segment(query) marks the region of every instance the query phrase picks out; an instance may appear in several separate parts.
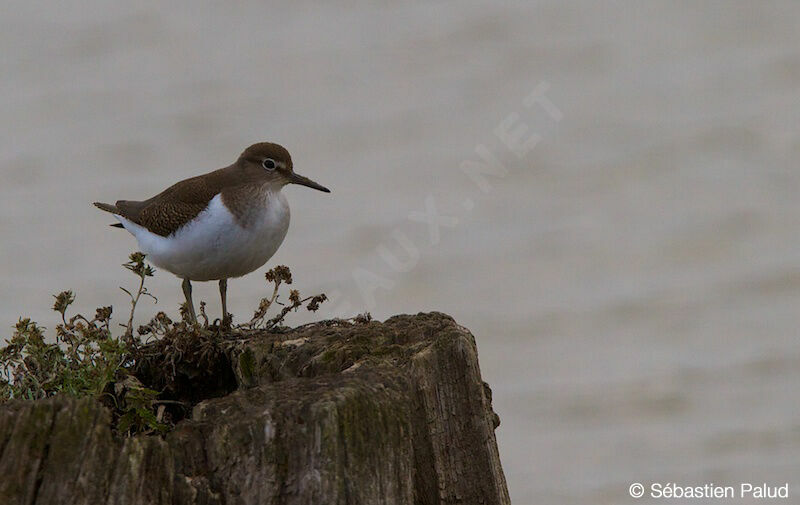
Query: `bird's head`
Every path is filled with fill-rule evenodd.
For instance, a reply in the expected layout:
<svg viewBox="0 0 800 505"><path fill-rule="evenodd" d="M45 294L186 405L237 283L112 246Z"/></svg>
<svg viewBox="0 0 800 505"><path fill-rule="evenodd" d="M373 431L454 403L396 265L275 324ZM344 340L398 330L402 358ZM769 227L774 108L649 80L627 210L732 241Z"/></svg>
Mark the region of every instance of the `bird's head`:
<svg viewBox="0 0 800 505"><path fill-rule="evenodd" d="M240 156L236 164L244 173L247 180L253 180L276 185L281 187L287 184L300 184L321 191L329 193L329 189L305 177L294 172L292 160L288 151L281 145L268 142L261 142L249 146Z"/></svg>

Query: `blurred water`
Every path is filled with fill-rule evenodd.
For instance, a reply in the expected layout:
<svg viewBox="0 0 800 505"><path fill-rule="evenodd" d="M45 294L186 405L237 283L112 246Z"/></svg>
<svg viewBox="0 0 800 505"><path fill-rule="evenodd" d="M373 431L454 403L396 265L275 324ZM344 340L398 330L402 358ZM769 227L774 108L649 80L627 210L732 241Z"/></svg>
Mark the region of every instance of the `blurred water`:
<svg viewBox="0 0 800 505"><path fill-rule="evenodd" d="M502 423L497 434L513 501L518 504L621 503L631 482L789 483L794 497L800 492L800 341L798 334L800 291L800 222L798 158L800 154L800 40L795 26L800 10L795 3L758 3L430 2L384 5L356 2L279 4L151 2L109 4L105 2L26 2L3 6L0 18L0 139L1 319L8 327L22 314L53 327L52 292L75 289L80 311L111 302L122 320L127 301L118 287L134 280L119 267L136 243L89 202L147 198L177 180L228 164L251 142L270 139L290 148L298 171L334 189L332 195L288 187L294 223L274 262L290 264L301 291L337 294L335 307L349 315L368 309L379 319L398 312L443 310L473 330ZM482 144L501 157L509 173L491 178L485 194L458 168ZM519 160L499 142L493 131L509 114L542 138L530 153ZM245 318L265 289L261 273L230 282L229 301L233 313ZM162 272L149 284L160 305L142 307L141 320L158 308L175 312L181 296L178 280ZM524 108L523 99L542 83L563 117L556 122L539 106ZM426 212L426 199L444 222L433 230L409 214ZM215 286L212 282L195 288L213 314L219 311ZM407 271L396 272L382 259L380 245L397 259Z"/></svg>

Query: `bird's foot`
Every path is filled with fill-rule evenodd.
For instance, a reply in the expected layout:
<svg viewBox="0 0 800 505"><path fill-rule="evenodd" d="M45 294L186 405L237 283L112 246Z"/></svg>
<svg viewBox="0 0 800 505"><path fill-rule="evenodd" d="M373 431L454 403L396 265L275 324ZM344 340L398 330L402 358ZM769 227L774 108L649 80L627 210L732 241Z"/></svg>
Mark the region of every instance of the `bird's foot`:
<svg viewBox="0 0 800 505"><path fill-rule="evenodd" d="M182 320L188 324L197 324L197 318L195 313L194 308L186 303L182 303L180 307L180 313Z"/></svg>
<svg viewBox="0 0 800 505"><path fill-rule="evenodd" d="M221 323L221 328L227 330L231 329L232 323L232 314L226 312L223 316Z"/></svg>

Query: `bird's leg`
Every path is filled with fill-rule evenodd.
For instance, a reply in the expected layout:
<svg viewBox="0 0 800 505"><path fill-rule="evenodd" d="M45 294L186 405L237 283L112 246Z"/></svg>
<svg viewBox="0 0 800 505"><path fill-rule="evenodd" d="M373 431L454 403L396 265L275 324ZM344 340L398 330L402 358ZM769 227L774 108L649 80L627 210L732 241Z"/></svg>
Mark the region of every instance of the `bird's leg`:
<svg viewBox="0 0 800 505"><path fill-rule="evenodd" d="M193 305L192 296L192 289L191 284L189 278L183 280L182 286L183 290L186 300L186 308L188 313L190 317L190 322L196 323L197 322L195 310Z"/></svg>
<svg viewBox="0 0 800 505"><path fill-rule="evenodd" d="M222 314L222 325L227 326L230 322L229 315L227 311L227 303L226 299L227 291L227 279L224 278L219 280L219 289L221 298Z"/></svg>

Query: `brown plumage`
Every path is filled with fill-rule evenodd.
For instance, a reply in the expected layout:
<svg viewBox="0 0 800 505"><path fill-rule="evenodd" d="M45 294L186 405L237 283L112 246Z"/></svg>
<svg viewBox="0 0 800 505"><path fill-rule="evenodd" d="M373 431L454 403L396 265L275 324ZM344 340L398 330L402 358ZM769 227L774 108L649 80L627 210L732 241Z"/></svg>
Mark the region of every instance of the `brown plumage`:
<svg viewBox="0 0 800 505"><path fill-rule="evenodd" d="M207 207L212 198L221 193L223 202L244 227L247 223L248 202L253 195L271 184L281 186L291 182L309 185L314 183L294 173L291 157L287 150L278 144L263 142L248 147L232 165L203 175L180 181L152 198L143 201L119 200L114 205L97 202L93 204L102 210L119 215L161 236L169 236L194 218ZM270 172L263 165L266 160L273 160L276 168ZM317 189L328 190L318 185L311 185Z"/></svg>

